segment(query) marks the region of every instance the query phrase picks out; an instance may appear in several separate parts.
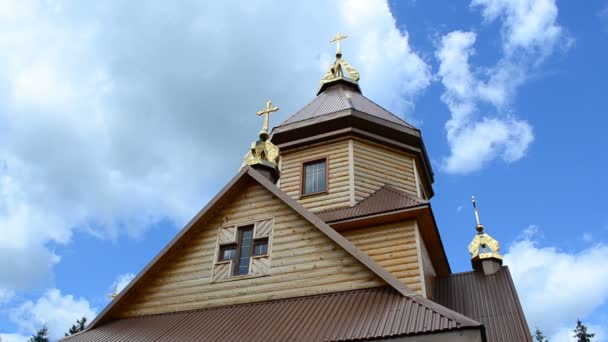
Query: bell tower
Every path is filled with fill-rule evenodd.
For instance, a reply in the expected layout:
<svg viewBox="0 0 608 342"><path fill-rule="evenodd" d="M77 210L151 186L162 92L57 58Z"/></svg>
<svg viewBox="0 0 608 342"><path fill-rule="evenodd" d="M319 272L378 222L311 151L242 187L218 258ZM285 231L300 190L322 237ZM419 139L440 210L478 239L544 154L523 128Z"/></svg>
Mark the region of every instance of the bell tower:
<svg viewBox="0 0 608 342"><path fill-rule="evenodd" d="M318 212L354 206L384 186L391 186L421 200L429 200L433 195L433 174L420 130L372 101L363 95L359 85L360 73L342 57L341 41L348 37L339 33L329 41L337 44L336 58L322 77L317 95L311 102L272 130L272 140L281 150L280 166L281 172L280 188L312 212Z"/></svg>

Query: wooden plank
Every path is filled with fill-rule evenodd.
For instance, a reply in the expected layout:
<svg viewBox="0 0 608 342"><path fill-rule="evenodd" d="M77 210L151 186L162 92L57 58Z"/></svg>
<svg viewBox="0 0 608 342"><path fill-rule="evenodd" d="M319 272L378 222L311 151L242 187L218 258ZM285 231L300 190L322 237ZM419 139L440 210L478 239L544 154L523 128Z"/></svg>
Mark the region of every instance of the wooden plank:
<svg viewBox="0 0 608 342"><path fill-rule="evenodd" d="M253 183L243 185L242 190L211 218L193 230L180 248L153 267L145 281L135 288L116 311L116 315L122 317L144 314L179 311L264 300L302 296L378 286L384 283L373 273L278 199L268 194L259 184ZM219 227L231 227L266 219L274 215L271 252L271 258L252 260L252 270L268 275L217 282L210 282L211 268L214 264L214 257L220 232ZM215 264L214 276L216 281L230 275L230 265ZM325 201L326 206L335 205L330 201ZM417 276L407 273L408 278ZM401 254L394 254L400 257L408 257Z"/></svg>
<svg viewBox="0 0 608 342"><path fill-rule="evenodd" d="M367 253L371 258L397 277L401 281L416 291L421 292L421 276L419 254L417 248L417 243L415 231L415 220L411 220L401 222L344 231L343 235L363 251Z"/></svg>
<svg viewBox="0 0 608 342"><path fill-rule="evenodd" d="M282 159L282 166L281 189L293 198L297 200L306 208L314 212L325 210L347 207L351 205L351 174L349 169L352 165L349 153L349 139L340 139L335 141L316 145L308 146L307 148L291 150L283 154ZM302 163L313 159L327 157L328 165L328 192L324 194L300 198L301 178L301 173Z"/></svg>

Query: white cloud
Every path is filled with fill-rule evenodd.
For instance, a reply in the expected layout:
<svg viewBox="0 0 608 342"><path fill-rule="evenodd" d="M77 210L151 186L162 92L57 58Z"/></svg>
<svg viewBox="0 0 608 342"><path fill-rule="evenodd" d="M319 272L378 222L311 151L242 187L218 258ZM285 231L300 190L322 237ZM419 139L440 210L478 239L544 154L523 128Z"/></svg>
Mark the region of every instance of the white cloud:
<svg viewBox="0 0 608 342"><path fill-rule="evenodd" d="M29 338L29 336L27 336L19 334L10 334L0 333L0 342L27 342Z"/></svg>
<svg viewBox="0 0 608 342"><path fill-rule="evenodd" d="M474 8L481 8L486 23L501 18L502 55L494 67L488 68L472 68L470 60L474 53L474 45L478 36L474 32L454 31L442 36L436 55L440 65L438 75L445 88L442 99L451 112L451 117L446 123L447 140L451 151L449 156L444 159L443 169L449 173L467 173L479 170L487 163L498 158L508 163L516 161L524 157L534 138L532 126L526 121L515 118L509 110L509 104L519 86L525 82L527 74L554 50L555 46L562 41L564 37L562 28L557 24L557 7L554 0L542 0L538 1L524 0L511 1L505 0L473 0L470 6ZM494 107L495 114L489 114L481 104L488 104Z"/></svg>
<svg viewBox="0 0 608 342"><path fill-rule="evenodd" d="M28 301L10 311L10 319L18 326L19 332L32 333L46 323L49 330L49 336L55 338L62 337L79 318L86 317L90 321L94 318L96 309L90 307L89 302L83 298L76 299L71 295L62 295L59 289L48 289L43 296L37 299L36 302Z"/></svg>
<svg viewBox="0 0 608 342"><path fill-rule="evenodd" d="M125 274L119 275L113 283L112 283L111 288L112 292L115 288L118 294L120 292L134 279L135 275L135 274L131 273L127 273Z"/></svg>
<svg viewBox="0 0 608 342"><path fill-rule="evenodd" d="M563 29L556 24L558 12L558 10L555 0L472 0L471 7L481 7L484 19L489 22L493 21L500 17L503 19L502 31L503 41L503 48L507 55L517 53L517 49L533 50L542 56L550 54L558 41L562 38Z"/></svg>
<svg viewBox="0 0 608 342"><path fill-rule="evenodd" d="M481 169L484 163L499 157L506 162L512 162L522 158L525 154L529 145L534 139L531 126L527 122L513 119L506 120L494 118L484 118L480 121L462 127L448 140L452 149L451 154L445 161L445 170L451 173L466 173Z"/></svg>
<svg viewBox="0 0 608 342"><path fill-rule="evenodd" d="M518 291L519 296L531 329L538 327L548 336L555 336L551 341L561 341L564 337L564 331L574 328L576 319L587 320L595 310L603 306L608 301L608 268L604 266L608 256L608 246L604 244L597 244L573 253L569 253L553 247L542 247L538 245L537 237L532 230L527 230L523 237L509 246L508 250L504 257L505 262L509 267Z"/></svg>
<svg viewBox="0 0 608 342"><path fill-rule="evenodd" d="M121 235L140 236L152 224L167 220L180 227L237 169L250 141L255 138L260 121L253 113L269 98L283 109L272 119L275 124L313 98L322 73L318 65L333 54L333 46L326 41L339 30L350 35L344 46L344 57L361 70L363 91L374 100L405 115L412 108L413 98L429 84L431 77L428 65L411 49L407 33L398 31L386 1L309 1L296 4L277 2L166 2L159 4L107 1L94 4L68 1L46 2L15 0L0 3L0 52L5 57L0 60L0 234L11 237L0 240L0 288L11 290L41 285L40 281L49 280L53 267L60 259L52 246L69 243L75 230L113 239ZM19 267L8 267L7 261L19 263Z"/></svg>
<svg viewBox="0 0 608 342"><path fill-rule="evenodd" d="M1 305L10 301L15 296L15 292L13 290L1 289L0 287L0 305Z"/></svg>

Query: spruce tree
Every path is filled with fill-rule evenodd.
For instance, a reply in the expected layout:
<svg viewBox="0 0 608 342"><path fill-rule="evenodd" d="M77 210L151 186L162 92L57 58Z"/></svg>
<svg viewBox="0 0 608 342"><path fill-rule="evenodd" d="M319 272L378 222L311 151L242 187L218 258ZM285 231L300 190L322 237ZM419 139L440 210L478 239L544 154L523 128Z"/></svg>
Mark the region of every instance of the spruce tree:
<svg viewBox="0 0 608 342"><path fill-rule="evenodd" d="M537 342L549 342L549 341L544 335L537 327L534 334L534 340Z"/></svg>
<svg viewBox="0 0 608 342"><path fill-rule="evenodd" d="M38 329L36 333L29 338L28 342L50 342L48 335L48 329L45 323L42 328Z"/></svg>
<svg viewBox="0 0 608 342"><path fill-rule="evenodd" d="M67 334L66 332L65 335L66 336L72 335L84 330L86 325L87 318L86 317L82 317L82 319L76 321L76 324L72 325L72 326Z"/></svg>
<svg viewBox="0 0 608 342"><path fill-rule="evenodd" d="M591 338L595 336L595 334L593 333L589 333L587 332L587 328L578 318L576 327L574 331L575 335L573 336L575 337L577 342L591 342Z"/></svg>

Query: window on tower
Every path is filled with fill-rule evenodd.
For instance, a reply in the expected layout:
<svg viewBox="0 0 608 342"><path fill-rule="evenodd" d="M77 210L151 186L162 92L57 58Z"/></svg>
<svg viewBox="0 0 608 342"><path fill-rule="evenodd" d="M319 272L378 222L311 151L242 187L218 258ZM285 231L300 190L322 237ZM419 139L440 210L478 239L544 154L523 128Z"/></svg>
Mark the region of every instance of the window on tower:
<svg viewBox="0 0 608 342"><path fill-rule="evenodd" d="M302 172L302 187L301 191L302 195L309 195L314 194L323 193L327 191L327 158L317 160L303 163Z"/></svg>

